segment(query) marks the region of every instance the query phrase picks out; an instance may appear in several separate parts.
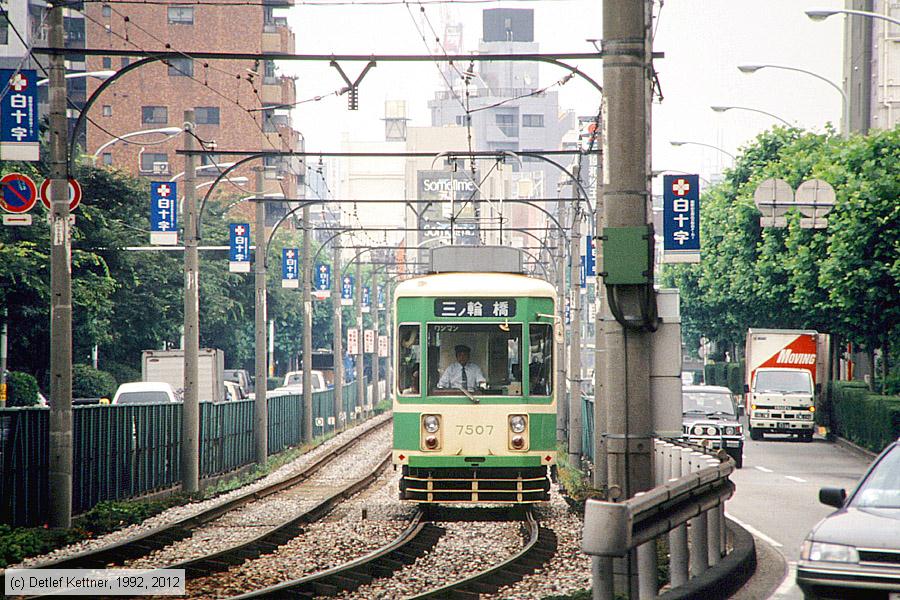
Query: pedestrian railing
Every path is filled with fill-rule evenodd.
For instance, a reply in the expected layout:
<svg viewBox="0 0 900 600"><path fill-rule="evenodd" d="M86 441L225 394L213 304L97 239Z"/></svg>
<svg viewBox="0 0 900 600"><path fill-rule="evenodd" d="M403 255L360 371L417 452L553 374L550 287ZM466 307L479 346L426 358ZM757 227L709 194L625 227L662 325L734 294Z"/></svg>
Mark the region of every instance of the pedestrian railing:
<svg viewBox="0 0 900 600"><path fill-rule="evenodd" d="M136 497L176 487L181 477L181 435L182 407L181 403L145 405L93 405L73 407L73 513L83 513L100 502ZM45 408L0 408L0 523L15 525L36 525L45 522L49 500L49 410ZM216 477L253 463L255 456L253 425L253 400L200 404L200 478ZM301 443L304 408L302 395L282 395L268 397L268 454L273 455ZM356 381L344 385L340 413L335 416L333 389L313 393L313 436L319 436L333 432L364 417L365 412L356 408Z"/></svg>
<svg viewBox="0 0 900 600"><path fill-rule="evenodd" d="M627 557L636 551L636 581L628 581L628 586L640 600L655 598L659 595L659 565L657 541L663 539L668 545L669 588L673 591L689 584L692 579L702 576L712 567L722 561L726 550L726 532L723 503L732 495L734 487L729 478L734 468L734 461L727 457L724 461L696 447L669 440L655 440L655 487L621 503L587 500L585 512L583 550L593 558L593 599L610 600L614 597L613 559Z"/></svg>

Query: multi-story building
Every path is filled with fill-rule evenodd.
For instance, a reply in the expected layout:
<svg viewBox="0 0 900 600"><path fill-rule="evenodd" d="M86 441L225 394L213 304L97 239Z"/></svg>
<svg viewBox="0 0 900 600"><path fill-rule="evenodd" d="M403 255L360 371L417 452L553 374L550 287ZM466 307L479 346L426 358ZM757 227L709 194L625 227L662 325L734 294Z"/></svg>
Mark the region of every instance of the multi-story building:
<svg viewBox="0 0 900 600"><path fill-rule="evenodd" d="M295 80L279 75L273 60L204 60L191 58L191 51L259 53L294 51L294 35L278 11L288 7L291 0L275 0L259 4L179 4L84 3L86 47L124 50L183 52L178 59L151 63L126 74L102 94L90 110L85 153L100 165L115 167L152 180L171 180L184 171L184 157L175 151L184 146L184 136L160 133L133 134L137 132L184 127L184 111L193 109L197 136L205 142L206 149L295 150L302 148L302 136L291 126L290 107L295 101ZM298 198L302 190L305 161L276 157L256 164L251 163L234 172L235 178L246 177L241 194L248 195L254 190L254 167L264 167L264 193L270 197ZM202 192L228 160L209 153L198 160L198 188ZM120 70L139 57L88 56L86 71ZM268 203L267 220L269 225L286 212L287 204ZM86 92L91 93L101 84L88 78Z"/></svg>
<svg viewBox="0 0 900 600"><path fill-rule="evenodd" d="M884 19L847 15L845 23L844 77L844 90L849 102L849 131L865 133L870 129L890 130L900 124L900 26ZM900 18L900 3L896 0L847 0L845 8L876 13L896 20Z"/></svg>

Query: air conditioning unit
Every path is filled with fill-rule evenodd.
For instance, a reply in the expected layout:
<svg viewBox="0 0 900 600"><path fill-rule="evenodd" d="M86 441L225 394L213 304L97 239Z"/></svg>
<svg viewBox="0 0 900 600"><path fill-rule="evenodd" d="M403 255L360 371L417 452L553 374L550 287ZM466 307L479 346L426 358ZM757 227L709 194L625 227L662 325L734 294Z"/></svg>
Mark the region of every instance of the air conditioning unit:
<svg viewBox="0 0 900 600"><path fill-rule="evenodd" d="M162 162L154 162L153 165L152 172L155 174L167 174L169 171L169 164L166 160Z"/></svg>

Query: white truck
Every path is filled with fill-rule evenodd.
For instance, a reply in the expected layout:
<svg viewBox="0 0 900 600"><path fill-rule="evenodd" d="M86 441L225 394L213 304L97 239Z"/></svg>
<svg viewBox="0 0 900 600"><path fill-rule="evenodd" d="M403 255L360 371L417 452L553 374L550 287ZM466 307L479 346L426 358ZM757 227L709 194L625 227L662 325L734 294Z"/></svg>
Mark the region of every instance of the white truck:
<svg viewBox="0 0 900 600"><path fill-rule="evenodd" d="M812 441L815 424L816 401L824 389L828 373L829 335L807 330L749 329L746 340L746 380L744 390L751 440L761 440L765 433L793 434L805 441Z"/></svg>
<svg viewBox="0 0 900 600"><path fill-rule="evenodd" d="M184 350L146 350L142 352L142 380L146 382L164 382L170 384L174 390L184 390ZM217 349L200 349L198 367L198 396L200 402L221 402L225 399L224 372L224 352Z"/></svg>

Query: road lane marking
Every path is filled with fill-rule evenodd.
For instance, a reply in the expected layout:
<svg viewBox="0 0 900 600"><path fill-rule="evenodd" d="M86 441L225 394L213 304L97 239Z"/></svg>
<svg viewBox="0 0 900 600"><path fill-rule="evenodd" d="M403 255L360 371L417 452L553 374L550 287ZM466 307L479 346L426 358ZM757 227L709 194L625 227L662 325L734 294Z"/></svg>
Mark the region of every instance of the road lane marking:
<svg viewBox="0 0 900 600"><path fill-rule="evenodd" d="M771 473L774 471L765 467L759 466L755 466L754 468L760 471L767 473Z"/></svg>
<svg viewBox="0 0 900 600"><path fill-rule="evenodd" d="M793 476L788 475L784 476L784 477L790 480L794 481L798 483L806 483L807 481L801 478Z"/></svg>
<svg viewBox="0 0 900 600"><path fill-rule="evenodd" d="M782 548L783 545L760 531L734 517L726 511L725 514L726 518L731 520L748 531L753 535L761 539L776 548Z"/></svg>
<svg viewBox="0 0 900 600"><path fill-rule="evenodd" d="M796 577L797 563L793 561L787 562L788 570L786 577L770 598L772 600L787 596L792 592L797 591L796 582Z"/></svg>

